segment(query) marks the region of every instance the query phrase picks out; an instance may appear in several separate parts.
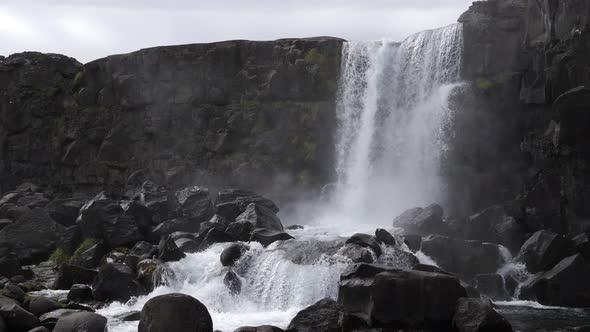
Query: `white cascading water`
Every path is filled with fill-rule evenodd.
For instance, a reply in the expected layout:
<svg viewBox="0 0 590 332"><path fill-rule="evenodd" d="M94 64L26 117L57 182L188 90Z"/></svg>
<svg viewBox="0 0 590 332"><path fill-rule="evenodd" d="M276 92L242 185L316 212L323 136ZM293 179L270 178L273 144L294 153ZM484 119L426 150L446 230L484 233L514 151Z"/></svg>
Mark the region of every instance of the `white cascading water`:
<svg viewBox="0 0 590 332"><path fill-rule="evenodd" d="M337 154L338 183L332 200L341 212L354 224L360 221L383 223L407 208L443 201L444 183L439 174L440 161L446 148L452 120L452 113L447 106L447 98L460 78L462 50L462 25L456 24L444 28L422 32L412 36L400 43L386 42L350 42L344 45L338 107L340 127Z"/></svg>
<svg viewBox="0 0 590 332"><path fill-rule="evenodd" d="M284 242L277 242L266 248L250 242L250 249L234 270L242 280L242 292L236 296L232 296L222 280L228 268L222 267L218 257L226 244L217 244L200 253L188 254L185 259L169 265L175 275L167 286L161 286L148 295L137 298L125 304L114 303L98 311L109 318L109 332L137 331L137 322L122 322L114 318L119 314L141 309L147 300L161 294L179 292L194 296L206 305L213 319L214 329L229 332L241 326L275 325L284 329L298 311L326 297L337 298L338 278L351 261L342 254L343 237L356 232L374 232L376 224L391 229L391 219L403 209L436 201L444 189L438 174L439 161L445 148L445 126L453 119L445 101L459 78L462 47L461 24L423 32L410 37L401 43L379 42L350 42L344 44L338 108L340 127L337 150L339 182L332 194L331 204L322 207L325 213L314 220L282 217L286 224L300 223L309 225L304 230L288 231L297 239ZM409 267L399 251L384 247L379 263L402 268ZM419 254L418 258L425 263L434 264L429 258Z"/></svg>

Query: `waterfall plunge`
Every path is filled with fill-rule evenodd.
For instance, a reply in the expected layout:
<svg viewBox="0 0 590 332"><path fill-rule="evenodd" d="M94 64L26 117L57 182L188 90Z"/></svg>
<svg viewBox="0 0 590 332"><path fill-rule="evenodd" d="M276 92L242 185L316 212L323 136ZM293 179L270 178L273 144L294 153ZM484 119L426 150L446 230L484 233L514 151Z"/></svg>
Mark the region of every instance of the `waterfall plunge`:
<svg viewBox="0 0 590 332"><path fill-rule="evenodd" d="M338 104L339 132L337 151L337 168L338 180L332 200L338 212L352 223L384 223L403 210L414 206L440 202L444 199L444 183L439 174L440 163L447 146L453 114L447 106L447 99L460 77L462 51L462 25L456 24L440 29L425 31L410 37L400 43L382 42L349 42L344 45Z"/></svg>

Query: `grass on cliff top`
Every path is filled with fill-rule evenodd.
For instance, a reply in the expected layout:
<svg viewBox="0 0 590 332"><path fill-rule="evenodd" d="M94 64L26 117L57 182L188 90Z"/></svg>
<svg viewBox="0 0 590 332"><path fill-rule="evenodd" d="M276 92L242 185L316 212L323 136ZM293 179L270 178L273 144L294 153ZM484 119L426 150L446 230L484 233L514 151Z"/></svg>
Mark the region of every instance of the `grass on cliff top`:
<svg viewBox="0 0 590 332"><path fill-rule="evenodd" d="M87 238L81 243L75 251L73 255L73 256L77 256L81 254L92 247L97 244L98 241L96 239L92 238Z"/></svg>
<svg viewBox="0 0 590 332"><path fill-rule="evenodd" d="M324 66L328 64L328 59L323 55L315 48L311 48L305 55L304 60L305 64L315 64L320 66Z"/></svg>
<svg viewBox="0 0 590 332"><path fill-rule="evenodd" d="M50 255L49 259L53 264L54 268L59 268L65 264L69 261L70 257L65 251L63 248L59 247L55 249L55 251Z"/></svg>

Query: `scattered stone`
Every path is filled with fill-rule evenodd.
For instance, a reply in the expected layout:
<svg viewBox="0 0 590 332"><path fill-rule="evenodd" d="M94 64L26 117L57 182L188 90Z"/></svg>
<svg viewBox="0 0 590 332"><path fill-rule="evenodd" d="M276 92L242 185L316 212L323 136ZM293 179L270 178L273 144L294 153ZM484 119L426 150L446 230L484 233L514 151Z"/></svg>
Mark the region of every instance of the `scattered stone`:
<svg viewBox="0 0 590 332"><path fill-rule="evenodd" d="M236 242L225 248L222 252L220 256L220 260L223 266L232 266L241 258L243 254L249 250L248 246L240 242Z"/></svg>
<svg viewBox="0 0 590 332"><path fill-rule="evenodd" d="M184 217L198 228L190 230L184 230L187 231L194 232L198 231L199 224L210 219L214 214L214 208L209 195L209 191L205 188L201 188L195 186L191 187L188 187L176 192L175 197L179 205L178 214Z"/></svg>
<svg viewBox="0 0 590 332"><path fill-rule="evenodd" d="M365 234L357 233L353 235L344 243L348 244L352 243L355 244L360 245L358 246L369 248L374 252L377 257L381 255L382 253L381 247L374 237L367 234Z"/></svg>
<svg viewBox="0 0 590 332"><path fill-rule="evenodd" d="M342 331L344 322L345 311L343 307L332 299L326 298L300 311L291 321L288 326L287 330L295 332L329 332Z"/></svg>
<svg viewBox="0 0 590 332"><path fill-rule="evenodd" d="M130 312L129 312L117 315L114 318L120 321L127 322L134 321L138 321L140 320L141 312L139 311L132 311Z"/></svg>
<svg viewBox="0 0 590 332"><path fill-rule="evenodd" d="M573 254L573 246L571 242L559 234L549 231L541 230L534 233L522 246L518 255L515 259L515 261L525 263L528 271L534 273L550 269L561 260L569 255Z"/></svg>
<svg viewBox="0 0 590 332"><path fill-rule="evenodd" d="M54 300L46 297L41 296L39 297L34 297L30 300L29 307L29 311L38 317L45 313L60 309L62 308L61 304Z"/></svg>
<svg viewBox="0 0 590 332"><path fill-rule="evenodd" d="M132 270L126 265L114 263L108 263L100 268L98 274L92 284L93 296L96 300L103 301L117 301L124 302L128 301L131 297L140 295L142 292L142 288L139 283L135 280L135 276Z"/></svg>
<svg viewBox="0 0 590 332"><path fill-rule="evenodd" d="M74 313L80 312L80 310L70 309L59 309L44 314L39 317L39 319L42 325L50 330L54 330L55 325L62 316Z"/></svg>
<svg viewBox="0 0 590 332"><path fill-rule="evenodd" d="M15 300L2 296L0 296L0 317L2 317L9 331L28 331L40 325L39 319L31 313L22 308Z"/></svg>
<svg viewBox="0 0 590 332"><path fill-rule="evenodd" d="M2 295L4 295L4 296L15 300L22 304L25 298L26 294L21 288L16 285L9 283L4 286L4 287L2 291Z"/></svg>
<svg viewBox="0 0 590 332"><path fill-rule="evenodd" d="M17 275L22 275L23 271L20 263L17 256L14 252L9 252L5 253L0 250L0 277L10 278Z"/></svg>
<svg viewBox="0 0 590 332"><path fill-rule="evenodd" d="M167 294L152 298L145 304L141 312L138 332L161 332L165 331L186 332L213 332L211 317L206 307L196 299L190 296L183 294Z"/></svg>
<svg viewBox="0 0 590 332"><path fill-rule="evenodd" d="M460 332L484 332L488 331L501 332L512 332L512 327L508 321L493 309L492 304L489 300L468 298L462 298L457 301L456 311L453 318L453 327Z"/></svg>
<svg viewBox="0 0 590 332"><path fill-rule="evenodd" d="M79 284L74 284L70 289L67 295L67 299L72 301L77 302L83 303L92 301L94 298L92 294L92 290L89 285Z"/></svg>
<svg viewBox="0 0 590 332"><path fill-rule="evenodd" d="M52 332L73 332L77 331L92 332L104 332L107 328L107 319L104 317L98 314L90 312L72 312L74 313L65 314L60 317L55 326Z"/></svg>

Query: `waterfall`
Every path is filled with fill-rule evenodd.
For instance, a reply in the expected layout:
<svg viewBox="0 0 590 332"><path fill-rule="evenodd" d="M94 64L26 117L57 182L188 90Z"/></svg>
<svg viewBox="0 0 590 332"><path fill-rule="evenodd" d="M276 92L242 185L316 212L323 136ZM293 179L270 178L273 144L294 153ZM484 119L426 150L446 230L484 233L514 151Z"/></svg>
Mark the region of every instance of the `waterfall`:
<svg viewBox="0 0 590 332"><path fill-rule="evenodd" d="M441 160L447 147L452 121L452 114L447 105L447 99L460 77L462 54L462 25L457 24L446 27L422 32L412 36L400 43L384 41L378 42L349 42L344 44L337 110L339 123L337 151L337 169L338 179L333 200L342 214L354 222L369 219L380 222L389 220L402 210L413 206L429 204L444 199L444 183L439 172Z"/></svg>

